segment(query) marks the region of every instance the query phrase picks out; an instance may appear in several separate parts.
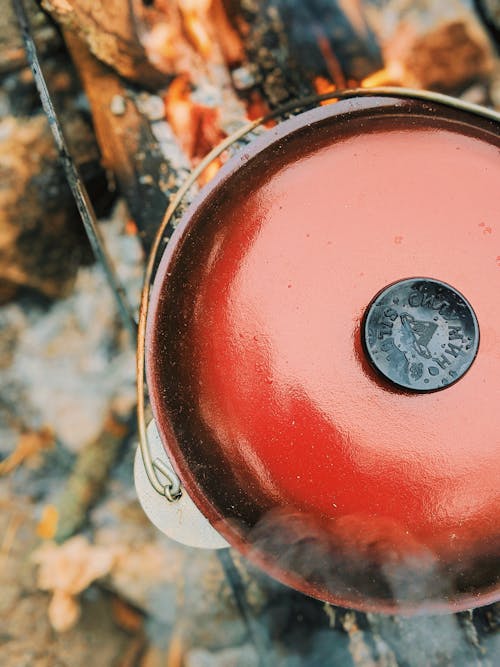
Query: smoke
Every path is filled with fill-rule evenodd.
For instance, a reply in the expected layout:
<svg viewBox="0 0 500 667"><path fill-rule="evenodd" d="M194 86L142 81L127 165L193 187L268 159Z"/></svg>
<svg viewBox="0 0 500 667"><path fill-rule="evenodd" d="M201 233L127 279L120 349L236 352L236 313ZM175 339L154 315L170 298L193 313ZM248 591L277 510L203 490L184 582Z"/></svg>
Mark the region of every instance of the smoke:
<svg viewBox="0 0 500 667"><path fill-rule="evenodd" d="M438 602L453 596L454 586L435 554L390 518L353 514L341 517L337 520L323 519L289 508L278 508L267 513L251 532L249 537L258 559L259 554L271 554L272 566L284 573L292 573L318 596L338 600L359 608L407 610L411 607L424 612L428 602Z"/></svg>

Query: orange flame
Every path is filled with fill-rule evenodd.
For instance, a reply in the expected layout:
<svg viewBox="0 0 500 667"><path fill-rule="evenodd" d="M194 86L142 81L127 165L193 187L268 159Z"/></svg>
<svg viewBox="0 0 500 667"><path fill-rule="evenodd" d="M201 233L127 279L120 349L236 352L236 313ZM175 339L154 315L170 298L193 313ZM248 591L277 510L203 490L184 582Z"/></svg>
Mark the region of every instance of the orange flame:
<svg viewBox="0 0 500 667"><path fill-rule="evenodd" d="M210 14L212 8L213 0L179 0L178 4L182 15L183 24L189 39L193 45L203 58L209 59L212 54L214 36L209 29L212 24Z"/></svg>
<svg viewBox="0 0 500 667"><path fill-rule="evenodd" d="M212 161L207 167L200 175L198 179L198 183L201 188L208 183L216 174L219 170L223 163L221 156Z"/></svg>
<svg viewBox="0 0 500 667"><path fill-rule="evenodd" d="M327 93L334 92L337 88L334 83L322 76L316 76L313 83L316 91L320 96ZM331 98L320 102L321 105L327 105L338 101L338 98Z"/></svg>
<svg viewBox="0 0 500 667"><path fill-rule="evenodd" d="M215 146L226 136L219 126L219 109L212 107L208 107L192 100L190 79L187 75L180 75L170 84L165 99L165 115L188 158L196 164ZM210 167L207 175L205 171L201 178L207 179L213 172L214 167Z"/></svg>
<svg viewBox="0 0 500 667"><path fill-rule="evenodd" d="M260 92L257 90L252 90L247 98L246 105L246 110L247 118L252 121L267 116L270 112L270 108ZM268 128L276 125L276 121L270 119L264 124Z"/></svg>
<svg viewBox="0 0 500 667"><path fill-rule="evenodd" d="M138 229L136 224L133 219L128 219L125 223L125 234L129 236L134 236L138 234Z"/></svg>
<svg viewBox="0 0 500 667"><path fill-rule="evenodd" d="M388 85L399 86L403 84L404 76L404 69L402 64L398 61L394 61L389 63L383 68L369 75L361 82L361 87L368 88Z"/></svg>

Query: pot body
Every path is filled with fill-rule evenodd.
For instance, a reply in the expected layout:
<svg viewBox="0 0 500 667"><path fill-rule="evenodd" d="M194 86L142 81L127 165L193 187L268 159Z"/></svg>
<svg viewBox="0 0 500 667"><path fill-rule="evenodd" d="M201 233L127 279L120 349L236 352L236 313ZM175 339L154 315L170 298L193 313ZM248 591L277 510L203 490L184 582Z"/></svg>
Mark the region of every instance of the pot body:
<svg viewBox="0 0 500 667"><path fill-rule="evenodd" d="M336 604L377 611L459 610L498 599L499 510L498 473L500 434L500 299L500 249L495 236L500 218L500 141L495 123L426 102L377 98L342 102L308 112L277 126L230 161L187 211L163 257L156 277L148 319L146 362L153 411L164 446L190 497L226 540L275 577L304 592ZM447 283L466 298L479 322L474 355L465 375L454 378L452 365L471 345L458 321L444 320L445 339L436 334L442 301L423 296L414 312L410 303L392 305L402 312L388 315L382 344L414 374L426 373L441 391L413 391L384 378L368 357L362 328L368 306L387 285L414 277ZM391 330L397 319L399 339Z"/></svg>

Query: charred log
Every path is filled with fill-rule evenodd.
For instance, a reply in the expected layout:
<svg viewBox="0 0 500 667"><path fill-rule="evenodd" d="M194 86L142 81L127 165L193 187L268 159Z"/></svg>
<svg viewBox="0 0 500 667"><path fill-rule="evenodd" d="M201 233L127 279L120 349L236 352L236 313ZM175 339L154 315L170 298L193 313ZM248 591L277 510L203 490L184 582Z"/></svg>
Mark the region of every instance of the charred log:
<svg viewBox="0 0 500 667"><path fill-rule="evenodd" d="M148 60L145 50L138 37L133 13L130 4L118 1L96 3L91 0L43 0L43 6L57 21L61 26L74 32L85 42L90 50L104 62L113 66L123 77L154 87L165 84L166 76Z"/></svg>
<svg viewBox="0 0 500 667"><path fill-rule="evenodd" d="M243 1L240 2L227 1L228 12L235 25L239 26L248 59L256 72L255 76L264 98L273 106L316 91L315 83L320 78L333 83L338 87L345 87L348 82L359 82L369 74L382 67L381 51L374 33L366 22L359 2L347 2L327 0L316 0L306 3L293 0L269 0L262 2Z"/></svg>
<svg viewBox="0 0 500 667"><path fill-rule="evenodd" d="M66 39L91 106L96 136L101 149L103 164L116 178L120 191L125 195L132 217L139 231L144 246L147 251L166 209L169 195L178 187L179 173L170 166L153 133L152 121L138 109L138 94L128 86L109 68L96 59L76 36L68 31ZM163 115L163 107L160 100L161 118Z"/></svg>
<svg viewBox="0 0 500 667"><path fill-rule="evenodd" d="M495 45L498 52L500 52L500 4L495 0L473 0L478 14L485 25Z"/></svg>

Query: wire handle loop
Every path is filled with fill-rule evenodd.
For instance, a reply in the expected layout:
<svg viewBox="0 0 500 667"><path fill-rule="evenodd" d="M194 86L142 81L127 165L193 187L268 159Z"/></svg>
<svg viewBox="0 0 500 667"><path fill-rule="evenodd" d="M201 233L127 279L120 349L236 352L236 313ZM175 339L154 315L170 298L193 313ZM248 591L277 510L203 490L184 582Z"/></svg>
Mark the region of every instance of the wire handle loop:
<svg viewBox="0 0 500 667"><path fill-rule="evenodd" d="M171 471L165 464L165 463L158 458L153 461L153 468L167 478L168 483L164 488L164 494L170 502L173 502L181 497L182 493L181 488L180 481L176 474Z"/></svg>
<svg viewBox="0 0 500 667"><path fill-rule="evenodd" d="M297 112L312 105L316 106L323 101L375 96L417 99L439 104L480 116L500 123L500 113L494 110L443 94L430 91L386 86L373 88L356 88L334 91L320 95L312 95L286 104L266 115L244 125L223 141L205 156L181 186L168 206L154 239L145 270L138 325L137 352L137 416L140 448L147 475L154 489L172 503L182 496L182 490L179 478L168 469L160 459L152 460L146 433L145 398L145 346L146 324L151 285L160 247L165 234L185 196L205 169L226 150L250 133L267 122L291 112ZM158 476L159 471L170 481L166 486Z"/></svg>

